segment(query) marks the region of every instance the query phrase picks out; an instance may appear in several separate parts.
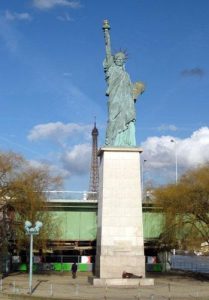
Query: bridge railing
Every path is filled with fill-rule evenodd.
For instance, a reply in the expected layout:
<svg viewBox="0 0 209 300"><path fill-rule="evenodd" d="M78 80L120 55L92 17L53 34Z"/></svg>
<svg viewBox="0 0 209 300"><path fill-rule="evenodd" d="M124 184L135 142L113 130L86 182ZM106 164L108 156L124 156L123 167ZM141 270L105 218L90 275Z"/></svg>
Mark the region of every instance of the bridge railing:
<svg viewBox="0 0 209 300"><path fill-rule="evenodd" d="M97 192L81 191L61 191L56 190L52 191L45 191L46 196L49 202L50 201L87 201L85 200L92 201L97 201L98 197L98 193Z"/></svg>

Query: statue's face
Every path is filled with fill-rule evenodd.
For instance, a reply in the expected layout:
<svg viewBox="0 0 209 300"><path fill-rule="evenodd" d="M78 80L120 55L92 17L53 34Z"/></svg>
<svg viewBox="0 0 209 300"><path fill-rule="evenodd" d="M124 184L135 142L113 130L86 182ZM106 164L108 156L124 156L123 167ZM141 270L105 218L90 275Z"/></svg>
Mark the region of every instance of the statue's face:
<svg viewBox="0 0 209 300"><path fill-rule="evenodd" d="M116 53L114 57L114 61L117 66L123 66L125 61L125 57L124 53L120 52Z"/></svg>

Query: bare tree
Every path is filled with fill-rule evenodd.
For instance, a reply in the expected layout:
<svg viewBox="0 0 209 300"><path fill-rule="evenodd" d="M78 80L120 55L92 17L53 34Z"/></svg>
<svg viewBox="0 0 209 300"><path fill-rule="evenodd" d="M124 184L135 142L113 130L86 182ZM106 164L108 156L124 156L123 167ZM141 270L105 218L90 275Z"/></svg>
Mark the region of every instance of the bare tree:
<svg viewBox="0 0 209 300"><path fill-rule="evenodd" d="M17 250L23 247L27 248L28 243L29 241L24 232L24 222L29 219L32 223L38 220L44 223L39 235L35 240L35 246L39 249L44 247L49 236L49 232L56 232L57 228L56 224L52 219L51 215L46 213L47 211L47 200L45 191L51 188L55 188L61 184L61 177L56 177L51 175L49 170L46 166L37 168L30 165L31 164L21 156L10 151L9 153L0 153L0 256L3 258L11 244L15 244ZM4 263L0 262L0 266Z"/></svg>
<svg viewBox="0 0 209 300"><path fill-rule="evenodd" d="M209 242L209 165L205 165L189 171L182 176L177 184L171 184L156 189L154 193L156 205L162 208L162 212L165 215L164 230L160 238L161 245L166 245L171 248L174 247L178 247L186 249L193 249L200 248L200 244L203 242Z"/></svg>

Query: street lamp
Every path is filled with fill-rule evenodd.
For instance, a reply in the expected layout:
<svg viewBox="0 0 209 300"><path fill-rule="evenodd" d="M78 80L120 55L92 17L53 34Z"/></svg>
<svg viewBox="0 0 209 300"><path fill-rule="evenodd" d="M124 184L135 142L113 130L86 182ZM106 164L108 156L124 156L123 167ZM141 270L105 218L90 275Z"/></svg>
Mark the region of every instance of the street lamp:
<svg viewBox="0 0 209 300"><path fill-rule="evenodd" d="M35 226L36 227L32 227L32 223L29 221L25 221L25 230L27 235L30 235L30 260L29 277L29 293L32 294L32 276L33 258L33 235L38 235L39 233L40 228L43 226L43 223L39 221L36 221Z"/></svg>
<svg viewBox="0 0 209 300"><path fill-rule="evenodd" d="M175 167L176 171L175 169L176 177L176 185L178 181L178 166L177 151L177 144L175 140L173 139L172 139L169 141L175 144Z"/></svg>

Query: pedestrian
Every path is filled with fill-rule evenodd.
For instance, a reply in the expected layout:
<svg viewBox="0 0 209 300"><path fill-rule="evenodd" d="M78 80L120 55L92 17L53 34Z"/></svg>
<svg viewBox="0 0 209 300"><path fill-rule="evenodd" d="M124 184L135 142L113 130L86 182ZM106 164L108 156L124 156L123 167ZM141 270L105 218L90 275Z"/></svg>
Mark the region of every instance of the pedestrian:
<svg viewBox="0 0 209 300"><path fill-rule="evenodd" d="M76 278L77 266L76 262L75 261L72 265L71 270L72 274L72 278L75 279Z"/></svg>

